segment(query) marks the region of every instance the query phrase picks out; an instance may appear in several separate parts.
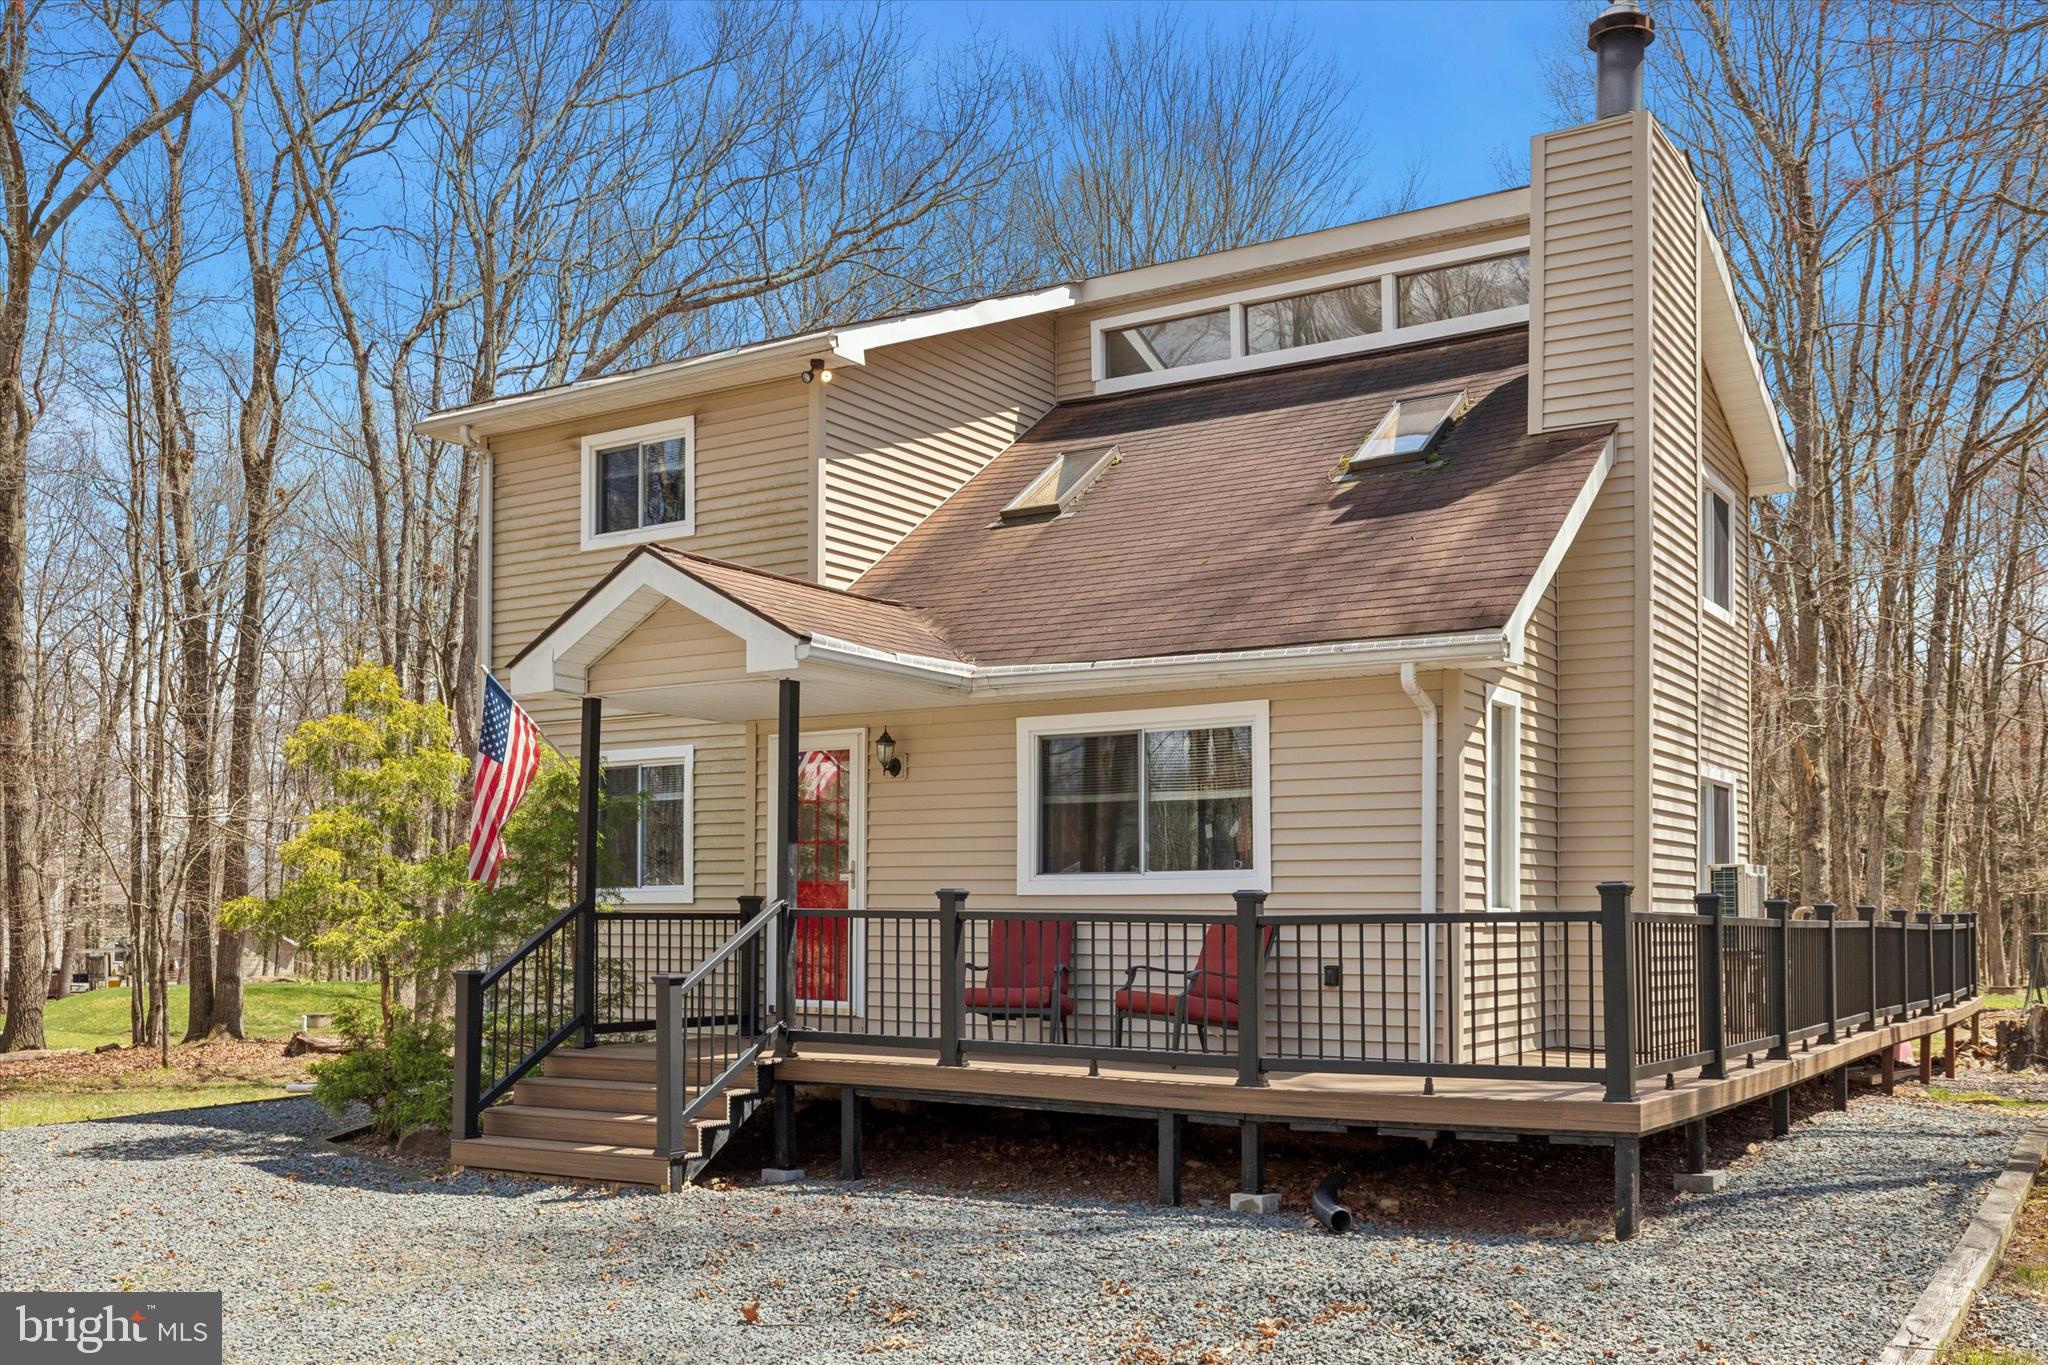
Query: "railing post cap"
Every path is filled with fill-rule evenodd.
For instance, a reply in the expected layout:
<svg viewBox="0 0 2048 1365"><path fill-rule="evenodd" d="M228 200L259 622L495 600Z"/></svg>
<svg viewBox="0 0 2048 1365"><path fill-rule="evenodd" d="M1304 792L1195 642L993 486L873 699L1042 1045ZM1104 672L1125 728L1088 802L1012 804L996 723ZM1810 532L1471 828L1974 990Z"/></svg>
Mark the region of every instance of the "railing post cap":
<svg viewBox="0 0 2048 1365"><path fill-rule="evenodd" d="M1269 896L1269 892L1262 890L1243 889L1233 893L1234 899L1240 902L1249 900L1258 901L1263 901Z"/></svg>
<svg viewBox="0 0 2048 1365"><path fill-rule="evenodd" d="M1617 893L1632 894L1634 887L1632 882L1616 880L1597 882L1595 889L1602 894Z"/></svg>

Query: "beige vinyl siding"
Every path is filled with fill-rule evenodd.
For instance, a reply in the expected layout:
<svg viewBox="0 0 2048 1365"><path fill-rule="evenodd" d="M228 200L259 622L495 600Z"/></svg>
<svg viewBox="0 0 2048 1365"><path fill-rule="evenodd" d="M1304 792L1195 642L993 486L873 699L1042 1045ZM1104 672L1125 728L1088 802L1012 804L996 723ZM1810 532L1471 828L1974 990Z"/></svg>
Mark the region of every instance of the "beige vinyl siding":
<svg viewBox="0 0 2048 1365"><path fill-rule="evenodd" d="M1420 892L1420 715L1392 677L1285 686L988 705L871 715L807 717L807 731L889 728L910 768L904 779L885 779L868 763L865 904L877 909L935 910L937 889L955 886L969 891L969 907L981 910L1174 910L1224 914L1233 906L1228 895L1019 896L1016 891L1018 820L1016 721L1020 716L1179 707L1266 698L1270 703L1272 909L1277 912L1413 910ZM1420 994L1421 944L1415 934L1394 934L1383 944L1352 931L1323 936L1290 934L1277 951L1274 982L1288 1017L1321 1011L1332 1036L1419 1047L1419 1020L1406 1014L1404 1000ZM771 725L755 725L755 875L765 884L772 809ZM897 979L921 967L889 960L906 942L883 939L867 948L871 982ZM1107 1029L1106 1002L1115 983L1083 981L1082 1024ZM1331 991L1319 984L1325 962L1342 966L1344 985ZM1106 950L1083 937L1076 954L1085 963Z"/></svg>
<svg viewBox="0 0 2048 1365"><path fill-rule="evenodd" d="M1699 837L1700 694L1699 517L1700 392L1698 191L1683 153L1651 122L1647 162L1650 198L1648 280L1649 451L1650 491L1648 538L1650 629L1650 794L1652 887L1638 902L1662 909L1685 910L1697 890Z"/></svg>
<svg viewBox="0 0 2048 1365"><path fill-rule="evenodd" d="M629 552L631 547L581 551L581 438L586 434L696 415L697 534L672 541L682 549L783 572L804 573L810 557L809 422L803 387L793 379L697 397L678 404L642 406L578 423L547 426L493 441L494 472L492 659L500 668ZM751 889L745 728L629 714L613 709L603 723L605 749L692 742L695 751L693 857L696 904L714 903ZM593 677L618 683L636 670L644 677L689 665L687 655L658 645L660 624L675 621L664 611L592 667ZM527 704L550 744L573 758L579 747L577 709L573 700L552 698Z"/></svg>
<svg viewBox="0 0 2048 1365"><path fill-rule="evenodd" d="M1751 552L1745 473L1717 396L1702 375L1703 458L1706 465L1742 499L1733 510L1735 552L1732 567L1734 597L1732 625L1702 610L1700 621L1700 741L1702 761L1738 774L1737 857L1749 859L1753 816L1750 777L1752 664L1749 641Z"/></svg>
<svg viewBox="0 0 2048 1365"><path fill-rule="evenodd" d="M1615 878L1641 880L1637 861L1638 756L1647 745L1647 722L1637 706L1642 667L1638 659L1637 461L1638 329L1636 261L1643 214L1635 180L1646 130L1642 119L1618 118L1538 137L1532 147L1531 428L1617 421L1615 465L1555 577L1558 760L1557 884L1559 908L1595 909L1594 884Z"/></svg>
<svg viewBox="0 0 2048 1365"><path fill-rule="evenodd" d="M1091 323L1103 317L1185 303L1194 304L1238 289L1284 283L1440 251L1520 238L1527 231L1520 222L1459 234L1441 234L1391 248L1293 264L1281 269L1245 273L1192 286L1114 302L1106 305L1071 309L1055 314L1057 334L1056 369L1058 399L1063 402L1093 394Z"/></svg>
<svg viewBox="0 0 2048 1365"><path fill-rule="evenodd" d="M1035 316L945 337L887 347L872 353L867 364L841 367L823 393L824 444L821 582L841 588L854 581L996 455L1020 437L1052 404L1052 322Z"/></svg>

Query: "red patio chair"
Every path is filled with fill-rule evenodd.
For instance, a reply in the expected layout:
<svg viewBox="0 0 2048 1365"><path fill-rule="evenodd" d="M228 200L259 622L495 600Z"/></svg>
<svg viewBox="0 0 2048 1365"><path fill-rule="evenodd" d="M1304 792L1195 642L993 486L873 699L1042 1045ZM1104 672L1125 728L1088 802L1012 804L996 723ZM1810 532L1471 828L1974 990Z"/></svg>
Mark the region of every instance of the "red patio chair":
<svg viewBox="0 0 2048 1365"><path fill-rule="evenodd" d="M1075 924L1071 921L1000 919L989 922L989 963L964 963L965 971L985 973L983 984L964 987L962 1002L965 1010L995 1020L1042 1018L1048 1021L1055 1042L1065 1041L1065 1019L1074 1012L1075 1000L1071 982Z"/></svg>
<svg viewBox="0 0 2048 1365"><path fill-rule="evenodd" d="M1188 1024L1194 1024L1201 1050L1207 1052L1206 1028L1235 1029L1239 1022L1238 929L1234 923L1213 923L1205 930L1202 948L1193 969L1182 972L1153 964L1137 963L1128 968L1122 987L1113 996L1112 1044L1121 1048L1127 1019L1141 1015L1170 1020L1169 1049L1180 1050ZM1183 977L1179 990L1136 989L1135 982L1140 973L1170 978ZM1261 936L1260 961L1262 965L1277 935L1277 926L1268 925Z"/></svg>

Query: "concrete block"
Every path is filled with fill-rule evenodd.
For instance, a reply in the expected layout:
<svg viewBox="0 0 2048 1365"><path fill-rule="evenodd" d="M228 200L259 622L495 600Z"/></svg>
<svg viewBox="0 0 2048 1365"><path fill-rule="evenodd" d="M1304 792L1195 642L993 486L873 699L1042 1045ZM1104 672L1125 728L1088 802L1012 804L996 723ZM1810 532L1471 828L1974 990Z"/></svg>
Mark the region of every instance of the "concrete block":
<svg viewBox="0 0 2048 1365"><path fill-rule="evenodd" d="M1229 1211L1269 1215L1279 1212L1280 1196L1276 1193L1255 1193L1234 1192L1229 1196Z"/></svg>
<svg viewBox="0 0 2048 1365"><path fill-rule="evenodd" d="M1674 1186L1679 1192L1707 1194L1719 1192L1728 1183L1729 1173L1726 1169L1716 1169L1698 1173L1677 1173L1674 1178Z"/></svg>
<svg viewBox="0 0 2048 1365"><path fill-rule="evenodd" d="M761 1182L765 1184L789 1184L803 1181L806 1177L806 1172L800 1168L783 1169L773 1168L764 1168L761 1173Z"/></svg>

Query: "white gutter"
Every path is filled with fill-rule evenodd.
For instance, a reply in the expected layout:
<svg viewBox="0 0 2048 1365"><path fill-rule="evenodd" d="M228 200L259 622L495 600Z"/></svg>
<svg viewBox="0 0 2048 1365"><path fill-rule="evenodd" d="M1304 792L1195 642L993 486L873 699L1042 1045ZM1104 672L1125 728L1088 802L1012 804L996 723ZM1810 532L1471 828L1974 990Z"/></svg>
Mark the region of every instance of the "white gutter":
<svg viewBox="0 0 2048 1365"><path fill-rule="evenodd" d="M1418 682L1415 663L1407 662L1400 665L1400 684L1420 713L1421 736L1420 905L1424 914L1434 914L1437 908L1436 874L1438 827L1439 715L1431 698ZM1436 938L1433 926L1425 926L1423 939L1424 1011L1422 1031L1424 1060L1435 1062Z"/></svg>

